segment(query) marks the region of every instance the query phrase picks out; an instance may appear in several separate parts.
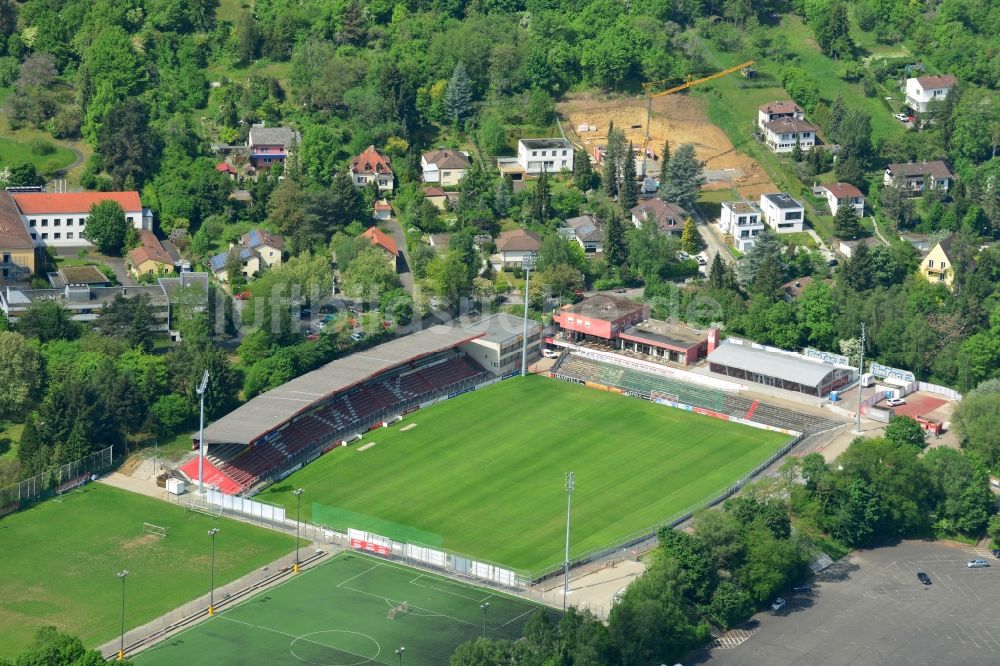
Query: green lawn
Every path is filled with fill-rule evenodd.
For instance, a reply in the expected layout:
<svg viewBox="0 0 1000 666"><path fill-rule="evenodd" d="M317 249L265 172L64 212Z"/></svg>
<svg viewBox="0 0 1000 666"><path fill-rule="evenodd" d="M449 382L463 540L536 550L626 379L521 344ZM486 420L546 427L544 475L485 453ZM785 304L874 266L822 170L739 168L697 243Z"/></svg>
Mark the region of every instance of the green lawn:
<svg viewBox="0 0 1000 666"><path fill-rule="evenodd" d="M262 494L259 499L284 505L294 514L296 504L291 490L304 487L303 518L314 520L340 514L342 523L326 522L331 528L353 527L409 536L410 528L438 536L445 548L532 572L562 561L566 514L565 472L574 471L572 553L577 554L613 544L615 540L677 514L725 489L787 442L786 436L547 378L511 379L409 415L399 426L371 432L354 446L336 449ZM376 443L362 452L362 445Z"/></svg>
<svg viewBox="0 0 1000 666"><path fill-rule="evenodd" d="M37 155L32 152L28 143L18 141L5 137L0 137L0 165L9 166L25 161L33 163L40 174L49 175L73 163L75 157L69 149L58 145L50 139L49 141L54 147L54 151L46 155Z"/></svg>
<svg viewBox="0 0 1000 666"><path fill-rule="evenodd" d="M250 663L276 666L310 664L397 664L396 647L405 646L405 664L445 665L458 644L481 636L483 629L482 603L489 603L486 618L487 637L518 640L524 625L538 607L521 599L357 554L343 553L315 569L311 569L228 610L133 658L141 666L173 666L177 664L211 664L215 666L239 666ZM409 611L390 620L387 612L406 601ZM547 609L554 622L558 622L558 612Z"/></svg>
<svg viewBox="0 0 1000 666"><path fill-rule="evenodd" d="M0 460L6 459L15 460L17 459L18 444L24 427L23 424L9 424L0 429Z"/></svg>
<svg viewBox="0 0 1000 666"><path fill-rule="evenodd" d="M86 645L94 647L115 637L119 631L121 586L116 577L117 572L127 568L127 626L139 626L207 592L210 545L207 530L217 526L216 583L229 582L293 550L294 538L234 521L212 518L168 503L93 482L83 489L0 519L0 659L14 656L28 647L37 628L48 624L80 637ZM144 534L141 527L145 521L169 528L166 539Z"/></svg>

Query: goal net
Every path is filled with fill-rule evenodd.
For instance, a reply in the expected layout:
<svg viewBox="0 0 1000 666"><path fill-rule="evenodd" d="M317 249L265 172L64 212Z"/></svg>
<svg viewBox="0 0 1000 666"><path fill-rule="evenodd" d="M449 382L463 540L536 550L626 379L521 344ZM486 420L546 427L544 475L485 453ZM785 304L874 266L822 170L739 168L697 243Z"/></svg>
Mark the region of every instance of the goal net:
<svg viewBox="0 0 1000 666"><path fill-rule="evenodd" d="M167 537L167 529L166 527L144 522L143 525L143 534L151 534L160 537Z"/></svg>

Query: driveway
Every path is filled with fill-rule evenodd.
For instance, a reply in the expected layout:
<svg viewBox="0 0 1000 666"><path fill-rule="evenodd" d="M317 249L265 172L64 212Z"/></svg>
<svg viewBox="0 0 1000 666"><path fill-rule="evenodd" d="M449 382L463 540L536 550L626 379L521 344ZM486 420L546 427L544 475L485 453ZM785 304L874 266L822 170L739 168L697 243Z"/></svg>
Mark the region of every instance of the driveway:
<svg viewBox="0 0 1000 666"><path fill-rule="evenodd" d="M396 218L391 218L384 223L385 228L390 234L395 242L400 254L400 259L397 264L397 268L398 276L404 288L411 296L415 296L414 291L414 278L410 268L411 264L407 247L406 239L400 224Z"/></svg>
<svg viewBox="0 0 1000 666"><path fill-rule="evenodd" d="M806 664L820 666L902 664L995 664L1000 662L1000 632L995 619L1000 610L1000 562L983 549L947 543L911 541L890 547L854 552L821 573L812 581L813 594L787 596L788 606L780 614L758 613L759 627L743 632L733 632L735 640L721 640L710 650L692 656L686 663L752 666L780 666ZM964 565L968 559L985 558L993 567L971 570ZM919 583L916 572L926 572L933 582L928 587Z"/></svg>
<svg viewBox="0 0 1000 666"><path fill-rule="evenodd" d="M693 213L693 218L696 223L697 228L706 246L705 254L708 260L708 266L710 266L714 260L714 256L717 254L721 255L723 260L728 263L735 263L735 259L729 252L724 245L722 240L717 236L704 218L699 210L695 207Z"/></svg>

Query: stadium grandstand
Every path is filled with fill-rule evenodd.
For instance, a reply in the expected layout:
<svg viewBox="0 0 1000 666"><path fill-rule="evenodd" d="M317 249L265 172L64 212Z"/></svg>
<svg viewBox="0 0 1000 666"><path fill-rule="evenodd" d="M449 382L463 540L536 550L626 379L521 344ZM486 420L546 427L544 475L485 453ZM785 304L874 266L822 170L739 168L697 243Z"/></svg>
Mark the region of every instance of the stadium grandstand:
<svg viewBox="0 0 1000 666"><path fill-rule="evenodd" d="M808 435L842 425L841 422L773 405L716 388L687 382L675 378L588 358L575 353L564 353L550 372L554 377L578 383L591 384L616 388L628 394L651 400L661 399L684 404L719 414L730 416Z"/></svg>
<svg viewBox="0 0 1000 666"><path fill-rule="evenodd" d="M441 398L470 390L494 377L469 358L458 346L483 335L448 326L439 325L334 361L256 397L205 428L206 457L204 482L228 494L245 494L282 476L363 432ZM194 482L198 477L198 459L196 455L179 469Z"/></svg>

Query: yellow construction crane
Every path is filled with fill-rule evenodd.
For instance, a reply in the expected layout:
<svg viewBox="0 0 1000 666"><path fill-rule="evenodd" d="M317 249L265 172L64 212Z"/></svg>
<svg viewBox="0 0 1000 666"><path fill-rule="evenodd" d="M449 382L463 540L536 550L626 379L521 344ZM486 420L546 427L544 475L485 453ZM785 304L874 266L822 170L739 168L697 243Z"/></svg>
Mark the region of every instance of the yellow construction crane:
<svg viewBox="0 0 1000 666"><path fill-rule="evenodd" d="M742 71L746 77L753 71L751 67L755 61L751 60L701 78L689 80L682 84L655 93L651 92L653 88L670 80L668 79L643 83L642 86L647 94L647 116L645 133L646 141L650 140L650 122L652 102L653 98L667 95L728 75L737 71Z"/></svg>

